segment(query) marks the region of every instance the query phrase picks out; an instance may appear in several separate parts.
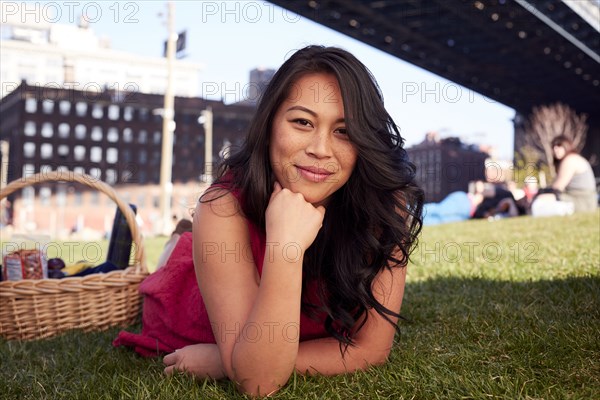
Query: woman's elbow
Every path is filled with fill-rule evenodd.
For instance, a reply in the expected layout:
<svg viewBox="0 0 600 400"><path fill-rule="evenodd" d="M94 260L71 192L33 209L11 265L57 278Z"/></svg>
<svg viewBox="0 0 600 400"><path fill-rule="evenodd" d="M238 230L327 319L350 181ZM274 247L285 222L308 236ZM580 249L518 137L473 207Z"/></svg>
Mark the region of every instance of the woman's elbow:
<svg viewBox="0 0 600 400"><path fill-rule="evenodd" d="M253 398L257 398L270 396L278 392L287 382L281 384L277 384L273 382L259 382L255 380L247 380L241 383L238 382L236 386L237 386L238 391Z"/></svg>
<svg viewBox="0 0 600 400"><path fill-rule="evenodd" d="M363 362L360 368L357 368L363 370L369 368L373 366L380 366L386 364L389 358L391 350L390 348L383 350L368 350L364 352L362 358Z"/></svg>
<svg viewBox="0 0 600 400"><path fill-rule="evenodd" d="M376 366L380 366L386 364L389 358L390 352L389 348L388 350L382 351L383 352L378 352L372 356L371 365Z"/></svg>

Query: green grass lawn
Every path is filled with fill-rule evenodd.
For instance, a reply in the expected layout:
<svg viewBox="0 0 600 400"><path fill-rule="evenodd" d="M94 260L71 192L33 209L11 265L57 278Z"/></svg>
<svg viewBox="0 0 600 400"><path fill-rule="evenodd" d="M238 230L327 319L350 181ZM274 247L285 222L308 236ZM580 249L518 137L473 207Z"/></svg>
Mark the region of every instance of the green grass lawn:
<svg viewBox="0 0 600 400"><path fill-rule="evenodd" d="M400 323L401 330L387 365L363 372L330 378L294 376L275 398L288 399L600 399L600 212L567 217L534 219L525 217L491 222L476 221L425 228L410 267L402 313L406 319ZM119 329L89 334L71 333L49 340L30 342L0 341L0 399L198 399L243 398L228 381L200 382L184 375L163 377L161 360L139 358L132 350L112 348L110 344ZM154 265L165 238L146 241L150 263ZM139 324L128 329L138 331Z"/></svg>

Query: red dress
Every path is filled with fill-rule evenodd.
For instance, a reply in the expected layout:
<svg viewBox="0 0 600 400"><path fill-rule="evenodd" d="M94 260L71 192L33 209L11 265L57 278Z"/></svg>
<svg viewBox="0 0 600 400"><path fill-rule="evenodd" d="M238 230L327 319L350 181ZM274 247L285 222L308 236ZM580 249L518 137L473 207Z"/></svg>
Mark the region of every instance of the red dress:
<svg viewBox="0 0 600 400"><path fill-rule="evenodd" d="M140 284L140 293L144 295L144 302L141 335L122 331L113 342L114 346L132 346L142 356L157 356L195 343L216 343L212 330L204 302L198 288L194 269L192 253L193 244L191 232L182 234L165 266L149 276ZM265 234L248 220L252 254L260 277L261 277L266 245ZM328 336L321 321L317 321L302 313L300 319L300 341L324 337ZM316 296L312 293L308 293L308 297L313 303ZM314 293L314 284L309 290ZM240 200L239 195L234 192L232 193Z"/></svg>

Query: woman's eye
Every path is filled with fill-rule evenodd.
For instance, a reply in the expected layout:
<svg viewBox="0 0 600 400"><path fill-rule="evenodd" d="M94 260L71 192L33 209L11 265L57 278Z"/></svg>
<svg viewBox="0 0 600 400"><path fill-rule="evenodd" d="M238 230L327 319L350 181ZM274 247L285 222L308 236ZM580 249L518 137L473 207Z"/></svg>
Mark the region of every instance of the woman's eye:
<svg viewBox="0 0 600 400"><path fill-rule="evenodd" d="M335 130L335 132L345 135L347 134L347 132L346 128L339 128Z"/></svg>
<svg viewBox="0 0 600 400"><path fill-rule="evenodd" d="M293 122L302 126L311 126L311 122L305 119L295 119L291 122Z"/></svg>

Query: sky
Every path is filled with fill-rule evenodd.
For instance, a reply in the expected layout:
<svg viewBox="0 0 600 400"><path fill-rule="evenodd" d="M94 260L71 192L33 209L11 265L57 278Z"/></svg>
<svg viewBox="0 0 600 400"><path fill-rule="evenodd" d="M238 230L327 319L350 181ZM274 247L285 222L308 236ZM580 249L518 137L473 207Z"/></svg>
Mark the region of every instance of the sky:
<svg viewBox="0 0 600 400"><path fill-rule="evenodd" d="M400 129L408 146L422 141L426 132L438 131L441 137L456 136L469 143L488 144L494 146L500 159L513 159L513 124L514 110L468 89L437 76L349 37L264 1L175 1L175 31L187 30L187 47L185 60L202 64L200 96L231 102L242 99L251 69L261 67L277 69L292 52L311 43L341 47L351 52L371 70L383 92L386 108ZM167 7L165 1L90 1L60 1L47 3L46 14L50 22L77 23L80 14L86 14L91 28L99 36L108 37L113 49L154 57L162 56L164 41L167 35L166 19ZM203 88L211 88L210 97L207 92ZM215 94L214 87L220 88Z"/></svg>

